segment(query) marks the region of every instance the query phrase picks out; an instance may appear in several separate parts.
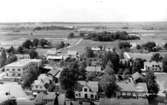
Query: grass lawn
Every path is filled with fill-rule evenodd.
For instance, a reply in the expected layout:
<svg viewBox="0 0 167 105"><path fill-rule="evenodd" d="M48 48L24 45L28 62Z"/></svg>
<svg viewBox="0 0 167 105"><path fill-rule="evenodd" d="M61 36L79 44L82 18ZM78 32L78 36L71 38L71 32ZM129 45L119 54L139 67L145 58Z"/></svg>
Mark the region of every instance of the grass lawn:
<svg viewBox="0 0 167 105"><path fill-rule="evenodd" d="M106 99L100 99L100 105L148 105L148 103L147 99L119 99L113 98L109 99L105 98Z"/></svg>

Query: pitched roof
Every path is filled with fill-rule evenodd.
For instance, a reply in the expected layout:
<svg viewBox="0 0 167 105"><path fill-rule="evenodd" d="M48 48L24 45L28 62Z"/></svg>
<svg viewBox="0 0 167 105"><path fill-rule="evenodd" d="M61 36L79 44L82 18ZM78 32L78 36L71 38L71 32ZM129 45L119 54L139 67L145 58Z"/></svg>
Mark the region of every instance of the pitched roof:
<svg viewBox="0 0 167 105"><path fill-rule="evenodd" d="M117 82L117 84L121 89L121 91L125 91L134 92L134 91L137 92L142 92L140 91L144 92L147 92L148 91L147 88L146 83L140 83L134 84L130 82Z"/></svg>
<svg viewBox="0 0 167 105"><path fill-rule="evenodd" d="M98 82L96 81L87 81L89 82L83 81L79 81L77 82L83 86L87 86L90 90L91 88L91 91L98 92Z"/></svg>
<svg viewBox="0 0 167 105"><path fill-rule="evenodd" d="M54 76L58 74L60 71L56 70L50 70L48 73Z"/></svg>
<svg viewBox="0 0 167 105"><path fill-rule="evenodd" d="M136 90L133 84L129 82L117 82L117 85L120 87L121 91L135 91Z"/></svg>
<svg viewBox="0 0 167 105"><path fill-rule="evenodd" d="M143 77L139 72L134 72L136 73L132 74L132 77L134 81L135 81L140 78L144 78Z"/></svg>
<svg viewBox="0 0 167 105"><path fill-rule="evenodd" d="M36 104L42 103L43 101L43 99L46 94L42 92L41 92L38 94L37 95L34 101L35 101Z"/></svg>
<svg viewBox="0 0 167 105"><path fill-rule="evenodd" d="M47 92L47 96L46 94L43 99L46 100L54 100L56 96L55 92Z"/></svg>
<svg viewBox="0 0 167 105"><path fill-rule="evenodd" d="M144 59L149 61L151 59L152 55L152 53L126 53L130 56L129 57L134 59L139 58Z"/></svg>

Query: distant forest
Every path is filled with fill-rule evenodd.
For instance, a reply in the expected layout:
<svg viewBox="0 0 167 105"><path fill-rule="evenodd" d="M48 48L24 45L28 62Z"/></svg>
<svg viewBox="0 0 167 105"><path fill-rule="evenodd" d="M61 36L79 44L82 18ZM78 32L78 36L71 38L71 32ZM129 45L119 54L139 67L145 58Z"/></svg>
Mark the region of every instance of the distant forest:
<svg viewBox="0 0 167 105"><path fill-rule="evenodd" d="M103 31L105 32L94 33L90 33L86 36L83 37L86 39L88 39L96 41L107 41L122 40L140 40L140 37L139 37L135 35L130 35L125 31L110 32L109 32Z"/></svg>

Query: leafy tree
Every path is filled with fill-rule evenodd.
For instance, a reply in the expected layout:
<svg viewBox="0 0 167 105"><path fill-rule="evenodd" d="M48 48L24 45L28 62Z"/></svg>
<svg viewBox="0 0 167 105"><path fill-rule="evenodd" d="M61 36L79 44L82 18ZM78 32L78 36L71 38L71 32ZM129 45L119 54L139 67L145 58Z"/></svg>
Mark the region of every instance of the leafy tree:
<svg viewBox="0 0 167 105"><path fill-rule="evenodd" d="M149 71L146 72L146 82L148 90L149 95L148 98L148 102L150 103L154 100L155 100L156 97L159 91L159 87L155 79L156 79L155 74L154 76L154 71L149 70Z"/></svg>
<svg viewBox="0 0 167 105"><path fill-rule="evenodd" d="M75 98L75 94L74 90L70 89L69 88L66 92L66 97L70 99L74 99Z"/></svg>
<svg viewBox="0 0 167 105"><path fill-rule="evenodd" d="M25 40L27 41L23 42L22 46L25 48L30 49L33 45L33 44L31 40Z"/></svg>
<svg viewBox="0 0 167 105"><path fill-rule="evenodd" d="M167 55L164 55L166 56L162 59L163 67L163 71L166 72L167 72Z"/></svg>
<svg viewBox="0 0 167 105"><path fill-rule="evenodd" d="M23 79L22 87L28 89L32 86L31 85L34 81L35 80L36 80L41 73L40 69L37 67L33 68L35 67L31 68L30 69L30 70L24 72L22 77Z"/></svg>
<svg viewBox="0 0 167 105"><path fill-rule="evenodd" d="M39 42L40 46L43 48L47 47L45 46L48 45L49 41L48 43L48 40L44 39L40 39Z"/></svg>
<svg viewBox="0 0 167 105"><path fill-rule="evenodd" d="M0 62L0 67L2 67L6 64L7 60L6 50L5 49L1 49Z"/></svg>
<svg viewBox="0 0 167 105"><path fill-rule="evenodd" d="M122 49L127 49L128 47L128 50L131 46L132 45L128 42L120 42L119 44L119 48Z"/></svg>
<svg viewBox="0 0 167 105"><path fill-rule="evenodd" d="M7 63L5 64L9 64L13 62L17 61L17 59L16 55L12 54L9 54L7 59Z"/></svg>
<svg viewBox="0 0 167 105"><path fill-rule="evenodd" d="M165 43L164 48L167 49L167 43Z"/></svg>
<svg viewBox="0 0 167 105"><path fill-rule="evenodd" d="M110 98L114 96L115 96L116 92L119 91L119 88L117 84L116 83L116 79L115 75L111 75L105 74L100 81L100 84L99 82L100 87L104 93L106 97Z"/></svg>
<svg viewBox="0 0 167 105"><path fill-rule="evenodd" d="M139 44L138 46L137 44L136 49L140 50L142 48Z"/></svg>
<svg viewBox="0 0 167 105"><path fill-rule="evenodd" d="M7 48L7 52L10 53L14 54L16 51L14 47L12 45L8 50Z"/></svg>
<svg viewBox="0 0 167 105"><path fill-rule="evenodd" d="M39 41L40 40L36 38L35 39L34 38L32 42L33 46L34 47L38 47Z"/></svg>
<svg viewBox="0 0 167 105"><path fill-rule="evenodd" d="M112 65L111 61L108 61L107 65L106 66L104 71L106 71L104 72L110 75L114 74L114 71L112 67L113 67L113 63Z"/></svg>
<svg viewBox="0 0 167 105"><path fill-rule="evenodd" d="M10 98L9 100L7 100L1 103L0 105L17 105L17 103L16 99L11 100Z"/></svg>
<svg viewBox="0 0 167 105"><path fill-rule="evenodd" d="M78 72L79 76L78 79L81 80L85 80L86 78L86 69L85 71L86 67L86 61L85 63L84 61L80 63L78 69L79 69Z"/></svg>
<svg viewBox="0 0 167 105"><path fill-rule="evenodd" d="M163 57L159 54L161 53L157 53L153 54L153 56L151 57L151 61L155 61L158 62L162 61Z"/></svg>
<svg viewBox="0 0 167 105"><path fill-rule="evenodd" d="M149 51L149 52L153 51L156 46L156 43L154 42L148 42L144 44L143 43L143 47Z"/></svg>
<svg viewBox="0 0 167 105"><path fill-rule="evenodd" d="M141 73L141 70L144 66L144 60L139 58L136 58L133 62L132 69L132 73L138 72Z"/></svg>
<svg viewBox="0 0 167 105"><path fill-rule="evenodd" d="M94 57L95 56L93 51L90 47L86 47L85 52L86 56L89 58L90 57Z"/></svg>
<svg viewBox="0 0 167 105"><path fill-rule="evenodd" d="M31 59L35 59L38 58L38 54L35 50L31 49L29 52L29 54Z"/></svg>
<svg viewBox="0 0 167 105"><path fill-rule="evenodd" d="M68 36L68 38L74 38L74 33L72 31Z"/></svg>
<svg viewBox="0 0 167 105"><path fill-rule="evenodd" d="M69 67L64 68L60 75L60 79L59 77L60 81L60 82L62 89L66 90L70 89L74 89L74 87L76 83L76 81L77 81L79 77L79 72L78 74L79 68L79 67L77 63L78 62L74 62L72 63L71 63L67 66Z"/></svg>
<svg viewBox="0 0 167 105"><path fill-rule="evenodd" d="M111 62L113 65L114 72L117 73L119 69L119 65L120 59L119 55L115 52L117 51L110 52L112 51L109 51L105 53L103 59L102 60L102 64L103 68L107 65L108 61L112 61Z"/></svg>
<svg viewBox="0 0 167 105"><path fill-rule="evenodd" d="M23 54L24 52L24 48L21 46L19 46L17 50L17 53Z"/></svg>
<svg viewBox="0 0 167 105"><path fill-rule="evenodd" d="M65 43L62 41L56 45L56 49L60 49L65 47Z"/></svg>

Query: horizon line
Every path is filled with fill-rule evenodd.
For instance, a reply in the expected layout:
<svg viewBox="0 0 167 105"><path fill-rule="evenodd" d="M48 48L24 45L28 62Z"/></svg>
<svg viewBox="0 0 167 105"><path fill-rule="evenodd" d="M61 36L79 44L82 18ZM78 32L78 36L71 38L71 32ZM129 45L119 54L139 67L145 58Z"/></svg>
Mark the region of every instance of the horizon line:
<svg viewBox="0 0 167 105"><path fill-rule="evenodd" d="M25 22L27 21L23 22L0 22L0 24L21 24L25 23L23 24L28 23L26 24L30 23L28 24L33 23L56 23L71 24L77 24L77 23L79 24L90 23L94 24L99 23L157 23L161 22L159 23L165 22L166 24L167 21L163 21L165 20L161 21L42 21L36 22L38 21L34 21L30 22L32 21L27 22L29 21Z"/></svg>

